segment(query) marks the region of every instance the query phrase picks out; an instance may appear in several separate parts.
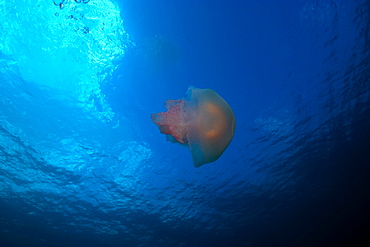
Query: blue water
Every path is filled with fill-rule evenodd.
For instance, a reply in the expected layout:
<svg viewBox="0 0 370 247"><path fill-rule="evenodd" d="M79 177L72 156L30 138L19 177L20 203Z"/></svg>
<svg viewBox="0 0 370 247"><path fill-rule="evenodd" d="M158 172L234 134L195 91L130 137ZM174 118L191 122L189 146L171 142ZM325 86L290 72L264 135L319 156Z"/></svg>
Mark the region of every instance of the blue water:
<svg viewBox="0 0 370 247"><path fill-rule="evenodd" d="M370 53L370 5L368 1L325 0L201 1L90 0L86 2L41 0L0 0L0 247L67 246L187 246L191 247L216 246L286 247L367 246L370 242ZM216 90L229 104L236 115L236 134L229 147L216 162L194 169L188 148L167 141L150 119L152 113L164 111L164 100L183 98L189 85Z"/></svg>

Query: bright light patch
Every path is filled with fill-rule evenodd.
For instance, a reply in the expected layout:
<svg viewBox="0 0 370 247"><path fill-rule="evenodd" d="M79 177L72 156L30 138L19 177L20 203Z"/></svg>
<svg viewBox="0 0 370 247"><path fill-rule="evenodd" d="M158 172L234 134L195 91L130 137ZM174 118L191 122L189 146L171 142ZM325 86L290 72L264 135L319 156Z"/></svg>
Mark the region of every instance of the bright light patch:
<svg viewBox="0 0 370 247"><path fill-rule="evenodd" d="M123 21L120 16L120 11L117 5L108 0L90 1L86 4L68 1L62 9L51 1L39 0L30 1L24 0L0 0L0 41L0 52L12 58L18 65L21 76L27 81L34 82L41 86L46 86L76 99L86 108L96 110L107 119L111 118L113 114L100 92L101 83L105 81L115 68L114 62L123 56L130 41L123 27Z"/></svg>

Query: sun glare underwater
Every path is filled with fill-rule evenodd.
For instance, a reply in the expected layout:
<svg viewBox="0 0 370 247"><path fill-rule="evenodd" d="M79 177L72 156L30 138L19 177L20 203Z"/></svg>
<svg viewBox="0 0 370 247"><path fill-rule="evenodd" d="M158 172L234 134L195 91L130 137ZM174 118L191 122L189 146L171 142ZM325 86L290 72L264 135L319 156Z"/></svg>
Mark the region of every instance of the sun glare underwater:
<svg viewBox="0 0 370 247"><path fill-rule="evenodd" d="M255 247L282 246L286 247L369 246L370 238L370 108L370 3L364 0L211 1L79 0L0 0L0 247L124 246Z"/></svg>

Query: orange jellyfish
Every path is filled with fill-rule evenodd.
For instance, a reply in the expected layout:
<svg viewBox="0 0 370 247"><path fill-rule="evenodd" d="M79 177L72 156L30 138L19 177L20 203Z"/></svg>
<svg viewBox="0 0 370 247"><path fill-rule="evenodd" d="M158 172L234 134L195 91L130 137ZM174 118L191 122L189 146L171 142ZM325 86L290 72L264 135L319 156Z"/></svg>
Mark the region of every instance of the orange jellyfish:
<svg viewBox="0 0 370 247"><path fill-rule="evenodd" d="M199 167L205 164L216 161L223 153L230 143L234 135L236 122L233 111L225 100L214 91L210 89L201 89L193 87L189 87L186 98L178 100L165 100L166 112L156 113L151 115L152 121L157 124L161 133L166 134L168 140L189 146L191 151L194 167Z"/></svg>

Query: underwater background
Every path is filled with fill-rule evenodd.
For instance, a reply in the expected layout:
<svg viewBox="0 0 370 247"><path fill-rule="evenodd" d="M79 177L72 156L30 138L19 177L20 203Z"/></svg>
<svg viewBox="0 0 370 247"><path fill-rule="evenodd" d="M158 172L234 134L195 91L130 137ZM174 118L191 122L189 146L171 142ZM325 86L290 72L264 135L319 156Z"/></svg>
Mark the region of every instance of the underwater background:
<svg viewBox="0 0 370 247"><path fill-rule="evenodd" d="M278 1L220 0L158 1L140 0L0 0L0 247L53 246L187 246L192 247L215 246L298 246L302 247L333 246L370 246L370 2L365 0L284 0ZM229 104L236 116L236 132L231 144L216 162L194 169L189 148L168 142L149 118L152 113L164 111L164 100L183 98L189 85L216 90Z"/></svg>

